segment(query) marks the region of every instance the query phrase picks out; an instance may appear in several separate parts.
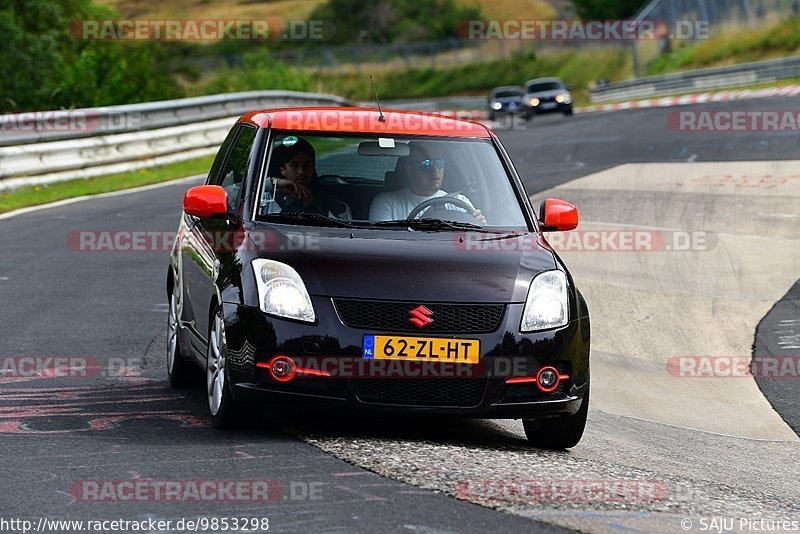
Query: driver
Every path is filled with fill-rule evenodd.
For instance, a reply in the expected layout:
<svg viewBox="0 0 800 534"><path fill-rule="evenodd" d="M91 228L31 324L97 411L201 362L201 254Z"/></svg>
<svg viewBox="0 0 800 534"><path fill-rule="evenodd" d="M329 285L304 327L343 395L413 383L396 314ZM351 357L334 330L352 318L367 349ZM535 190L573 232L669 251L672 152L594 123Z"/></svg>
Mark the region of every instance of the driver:
<svg viewBox="0 0 800 534"><path fill-rule="evenodd" d="M411 177L409 187L393 191L381 193L376 196L371 204L369 218L373 221L380 221L405 220L417 205L429 199L445 196L447 192L441 189L444 174L445 160L441 158L432 158L431 154L423 147L412 142L409 146L410 154L399 159L395 172ZM468 198L460 194L452 196L465 202L472 208L472 215L482 224L486 224L486 220L479 210L476 210ZM464 209L451 204L444 204L444 209L464 211Z"/></svg>

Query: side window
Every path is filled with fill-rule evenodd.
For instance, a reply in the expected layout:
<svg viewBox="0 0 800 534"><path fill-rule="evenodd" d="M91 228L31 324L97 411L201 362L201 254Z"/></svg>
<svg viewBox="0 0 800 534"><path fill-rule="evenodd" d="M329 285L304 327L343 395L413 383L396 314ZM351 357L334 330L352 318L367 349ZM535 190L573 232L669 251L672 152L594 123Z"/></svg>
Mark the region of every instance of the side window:
<svg viewBox="0 0 800 534"><path fill-rule="evenodd" d="M207 178L206 185L219 185L219 174L222 163L233 141L241 128L240 126L236 125L230 130L222 144L213 162Z"/></svg>
<svg viewBox="0 0 800 534"><path fill-rule="evenodd" d="M249 166L252 153L252 149L256 134L256 128L246 126L242 126L226 160L217 178L215 185L219 185L225 189L228 199L228 209L234 209L238 206L242 185Z"/></svg>

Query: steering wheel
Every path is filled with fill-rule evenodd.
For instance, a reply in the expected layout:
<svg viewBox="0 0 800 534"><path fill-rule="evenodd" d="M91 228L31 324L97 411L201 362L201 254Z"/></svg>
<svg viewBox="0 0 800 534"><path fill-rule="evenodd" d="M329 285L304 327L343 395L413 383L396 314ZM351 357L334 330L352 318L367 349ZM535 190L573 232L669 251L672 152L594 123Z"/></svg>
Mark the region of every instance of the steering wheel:
<svg viewBox="0 0 800 534"><path fill-rule="evenodd" d="M458 198L445 195L443 196L432 198L424 201L417 205L408 215L408 219L414 219L424 210L432 206L450 204L464 209L470 216L477 209L475 208L465 201Z"/></svg>

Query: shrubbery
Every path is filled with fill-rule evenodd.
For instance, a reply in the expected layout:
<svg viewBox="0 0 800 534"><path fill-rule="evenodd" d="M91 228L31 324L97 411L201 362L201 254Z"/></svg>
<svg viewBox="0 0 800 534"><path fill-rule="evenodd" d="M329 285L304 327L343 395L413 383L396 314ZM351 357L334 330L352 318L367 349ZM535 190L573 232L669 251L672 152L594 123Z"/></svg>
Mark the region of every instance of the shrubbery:
<svg viewBox="0 0 800 534"><path fill-rule="evenodd" d="M480 8L459 5L452 0L382 0L366 3L362 0L329 0L312 11L308 19L334 21L337 31L329 43L334 44L374 43L381 44L447 39L453 38L456 25L462 20L482 18Z"/></svg>
<svg viewBox="0 0 800 534"><path fill-rule="evenodd" d="M254 90L278 89L302 91L310 90L312 78L298 69L293 69L285 64L272 58L268 49L243 54L243 65L238 67L225 67L215 72L212 79L203 88L203 92L210 94Z"/></svg>

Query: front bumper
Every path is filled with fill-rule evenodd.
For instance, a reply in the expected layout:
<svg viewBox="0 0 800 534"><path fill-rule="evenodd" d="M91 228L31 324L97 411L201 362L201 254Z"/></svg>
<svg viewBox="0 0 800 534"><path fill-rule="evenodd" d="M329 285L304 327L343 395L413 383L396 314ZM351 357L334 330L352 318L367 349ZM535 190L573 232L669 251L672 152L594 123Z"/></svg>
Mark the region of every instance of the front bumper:
<svg viewBox="0 0 800 534"><path fill-rule="evenodd" d="M515 102L511 103L501 103L500 109L495 109L491 107L488 108L489 113L502 114L515 114L524 112L524 107L521 102Z"/></svg>
<svg viewBox="0 0 800 534"><path fill-rule="evenodd" d="M558 103L554 101L549 102L543 102L536 106L527 105L526 110L527 114L534 114L561 113L569 111L572 107L572 103Z"/></svg>
<svg viewBox="0 0 800 534"><path fill-rule="evenodd" d="M336 312L332 298L311 297L318 318L315 325L270 317L255 308L232 304L223 304L228 352L229 378L235 398L297 407L306 406L321 410L393 413L444 414L483 418L534 418L576 413L587 390L589 375L589 318L571 321L566 327L537 333L520 334L518 330L523 304L506 305L499 329L489 334L467 334L460 337L480 340L480 364L471 366L446 367L437 363L422 364L380 360L365 360L362 356L363 335L378 334L416 335L412 333L369 331L345 326ZM332 376L299 376L287 384L274 380L263 366L276 355L287 355L305 367L337 369ZM534 376L543 366L553 366L569 376L552 393L542 393L533 383L507 384L508 377ZM422 336L453 338L457 336L417 333ZM429 372L438 369L450 372Z"/></svg>

